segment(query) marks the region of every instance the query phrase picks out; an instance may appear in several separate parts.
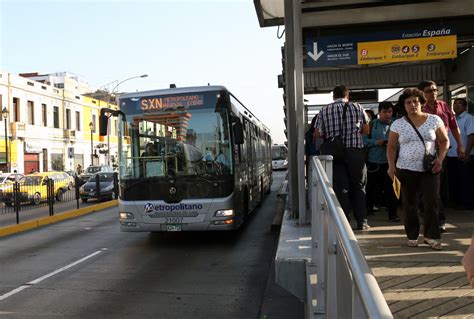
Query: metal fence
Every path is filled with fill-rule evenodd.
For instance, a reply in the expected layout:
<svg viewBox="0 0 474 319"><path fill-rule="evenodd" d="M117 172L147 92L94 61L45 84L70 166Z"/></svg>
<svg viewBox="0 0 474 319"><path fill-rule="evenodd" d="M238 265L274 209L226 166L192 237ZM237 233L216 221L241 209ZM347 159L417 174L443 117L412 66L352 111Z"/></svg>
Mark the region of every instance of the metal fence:
<svg viewBox="0 0 474 319"><path fill-rule="evenodd" d="M312 233L312 244L311 261L307 266L307 318L325 317L330 318L393 318L389 308L377 282L360 249L356 238L332 187L332 156L320 156L311 158L309 183Z"/></svg>
<svg viewBox="0 0 474 319"><path fill-rule="evenodd" d="M46 216L52 216L56 213L80 208L81 206L90 205L89 202L96 202L114 199L118 199L118 180L117 173L109 174L111 173L104 174L98 173L85 183L78 177L62 178L57 178L58 175L47 176L41 175L29 175L24 177L19 181L8 183L0 187L0 227Z"/></svg>

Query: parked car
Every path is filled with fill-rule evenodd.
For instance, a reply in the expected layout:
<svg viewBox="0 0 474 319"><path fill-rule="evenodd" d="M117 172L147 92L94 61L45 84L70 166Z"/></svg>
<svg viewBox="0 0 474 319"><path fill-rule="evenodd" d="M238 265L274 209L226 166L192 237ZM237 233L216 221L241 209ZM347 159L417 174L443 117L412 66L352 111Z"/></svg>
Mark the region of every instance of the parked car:
<svg viewBox="0 0 474 319"><path fill-rule="evenodd" d="M93 175L97 173L108 172L113 172L113 169L109 166L104 165L101 165L97 166L91 166L87 167L85 171L80 175L79 176L80 185L82 185L88 181Z"/></svg>
<svg viewBox="0 0 474 319"><path fill-rule="evenodd" d="M43 201L47 200L47 179L54 179L54 193L57 200L61 202L63 194L68 190L69 183L69 179L64 179L63 172L44 172L42 173L35 173L25 176L19 180L19 192L20 202L30 202L35 205L39 205ZM8 207L13 204L13 187L7 187L2 193L2 199Z"/></svg>
<svg viewBox="0 0 474 319"><path fill-rule="evenodd" d="M114 176L115 172L104 172L102 173L97 173L90 177L88 181L83 185L79 188L80 197L83 202L87 202L88 200L93 198L98 199L96 176L99 176L99 181L100 199L106 199L110 200L115 198L114 180Z"/></svg>
<svg viewBox="0 0 474 319"><path fill-rule="evenodd" d="M0 189L2 189L2 186L8 185L10 183L14 183L12 182L18 181L24 176L23 174L15 173L1 173L0 176Z"/></svg>

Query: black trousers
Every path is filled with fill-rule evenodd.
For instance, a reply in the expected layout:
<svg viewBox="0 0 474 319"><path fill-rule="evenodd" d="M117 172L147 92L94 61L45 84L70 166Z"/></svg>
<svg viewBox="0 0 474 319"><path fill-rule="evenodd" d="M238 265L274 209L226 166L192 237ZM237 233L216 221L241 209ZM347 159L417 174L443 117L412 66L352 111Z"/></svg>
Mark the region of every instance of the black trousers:
<svg viewBox="0 0 474 319"><path fill-rule="evenodd" d="M355 148L346 148L343 162L334 162L333 171L333 184L336 195L349 221L351 212L352 212L357 222L357 226L361 226L363 222L367 220L366 199L365 189L367 181L367 172L365 162L365 154L363 149Z"/></svg>
<svg viewBox="0 0 474 319"><path fill-rule="evenodd" d="M417 240L420 229L418 210L418 201L420 197L423 202L424 212L424 237L435 239L440 239L441 237L438 221L439 205L440 201L439 196L440 178L440 174L435 174L398 169L396 174L401 183L401 191L403 210L404 225L407 237L411 240ZM421 196L417 196L419 192Z"/></svg>
<svg viewBox="0 0 474 319"><path fill-rule="evenodd" d="M472 155L470 163L465 163L461 161L456 157L447 157L446 165L448 178L449 198L449 202L457 207L462 206L466 209L470 209L474 208L474 197L472 191L474 188L474 178L473 180L474 173L472 169L472 162L474 159L474 155Z"/></svg>
<svg viewBox="0 0 474 319"><path fill-rule="evenodd" d="M372 209L375 203L378 190L382 193L385 204L388 210L388 215L389 219L393 219L397 217L397 211L398 201L393 190L392 181L387 173L388 167L388 163L381 164L373 163L367 163L368 170L367 175L367 183L366 194L367 208L368 210Z"/></svg>

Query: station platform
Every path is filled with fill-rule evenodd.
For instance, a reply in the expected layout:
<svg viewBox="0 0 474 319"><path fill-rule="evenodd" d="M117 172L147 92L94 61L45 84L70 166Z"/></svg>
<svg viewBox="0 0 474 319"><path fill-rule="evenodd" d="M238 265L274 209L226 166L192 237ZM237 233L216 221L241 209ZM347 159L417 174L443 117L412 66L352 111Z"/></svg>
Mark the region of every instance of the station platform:
<svg viewBox="0 0 474 319"><path fill-rule="evenodd" d="M403 224L387 221L387 212L382 209L373 216L369 216L370 231L364 232L355 232L360 247L377 280L391 311L395 318L431 318L435 317L464 318L474 318L474 289L468 284L466 276L461 260L470 243L471 237L474 230L474 211L445 209L447 220L447 231L442 235L443 251L434 251L419 238L419 247L408 247Z"/></svg>

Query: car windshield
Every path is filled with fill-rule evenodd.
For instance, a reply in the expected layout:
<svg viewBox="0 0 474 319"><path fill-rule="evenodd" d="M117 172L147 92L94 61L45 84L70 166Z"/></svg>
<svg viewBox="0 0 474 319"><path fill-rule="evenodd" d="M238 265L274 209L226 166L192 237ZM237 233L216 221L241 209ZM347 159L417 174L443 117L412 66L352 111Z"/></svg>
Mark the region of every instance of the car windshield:
<svg viewBox="0 0 474 319"><path fill-rule="evenodd" d="M42 177L40 176L24 176L19 182L20 184L31 185L40 185L41 181L42 181Z"/></svg>
<svg viewBox="0 0 474 319"><path fill-rule="evenodd" d="M8 176L9 175L0 175L0 184L1 184L5 183Z"/></svg>
<svg viewBox="0 0 474 319"><path fill-rule="evenodd" d="M98 173L100 174L96 174L89 178L88 182L96 182L96 176L99 176L99 181L102 182L113 182L113 174L103 173Z"/></svg>
<svg viewBox="0 0 474 319"><path fill-rule="evenodd" d="M86 173L90 174L94 174L95 173L100 172L101 168L102 167L98 167L90 166L92 167L88 167L86 170Z"/></svg>

